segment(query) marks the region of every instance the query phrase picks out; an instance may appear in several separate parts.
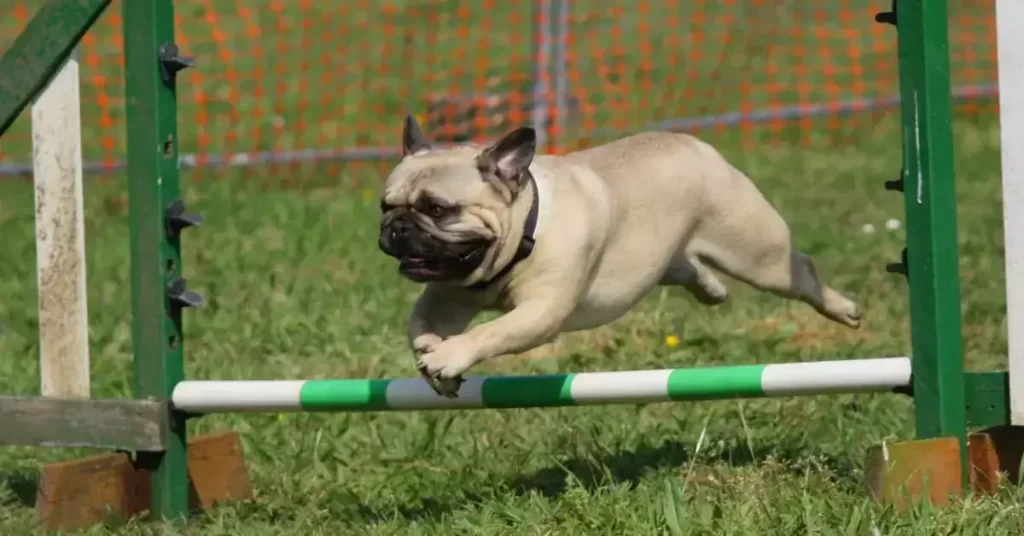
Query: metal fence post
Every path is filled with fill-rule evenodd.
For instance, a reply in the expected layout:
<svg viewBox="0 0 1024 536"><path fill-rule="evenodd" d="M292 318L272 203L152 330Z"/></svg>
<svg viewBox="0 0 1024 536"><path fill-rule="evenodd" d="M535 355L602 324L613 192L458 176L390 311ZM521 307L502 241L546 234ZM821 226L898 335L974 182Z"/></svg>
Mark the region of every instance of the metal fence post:
<svg viewBox="0 0 1024 536"><path fill-rule="evenodd" d="M955 437L959 438L964 484L968 482L967 467L965 403L958 264L957 227L951 118L952 112L946 0L898 0L895 11L898 37L904 169L902 179L907 226L906 272L910 282L912 362L916 428L918 438Z"/></svg>
<svg viewBox="0 0 1024 536"><path fill-rule="evenodd" d="M125 59L128 187L129 201L135 391L136 397L168 401L174 387L184 377L181 320L181 305L196 304L196 297L185 291L182 279L179 230L190 222L197 223L185 214L180 200L175 72L191 62L180 56L174 43L174 0L134 0L122 2ZM138 452L137 465L151 475L152 517L159 519L183 518L188 512L189 494L186 453L186 422L181 414L170 412L166 425L169 432L166 452Z"/></svg>

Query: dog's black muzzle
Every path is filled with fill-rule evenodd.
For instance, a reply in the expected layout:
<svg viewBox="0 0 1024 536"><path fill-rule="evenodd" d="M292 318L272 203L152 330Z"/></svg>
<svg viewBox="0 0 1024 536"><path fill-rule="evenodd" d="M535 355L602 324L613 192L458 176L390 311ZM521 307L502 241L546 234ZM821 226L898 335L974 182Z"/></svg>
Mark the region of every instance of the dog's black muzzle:
<svg viewBox="0 0 1024 536"><path fill-rule="evenodd" d="M378 245L384 253L399 260L399 272L409 279L417 282L462 280L478 267L486 252L490 241L484 239L472 241L451 243L443 241L421 228L407 212L384 220L381 227Z"/></svg>
<svg viewBox="0 0 1024 536"><path fill-rule="evenodd" d="M396 217L383 224L381 228L378 244L380 249L388 255L396 258L400 258L407 255L415 249L411 236L414 231L414 227L405 217Z"/></svg>

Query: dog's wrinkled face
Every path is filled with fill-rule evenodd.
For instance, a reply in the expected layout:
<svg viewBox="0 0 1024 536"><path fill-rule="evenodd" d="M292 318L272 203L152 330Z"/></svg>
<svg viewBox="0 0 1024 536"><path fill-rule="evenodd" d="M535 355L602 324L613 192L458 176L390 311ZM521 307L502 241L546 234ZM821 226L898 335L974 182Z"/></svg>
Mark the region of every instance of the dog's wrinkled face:
<svg viewBox="0 0 1024 536"><path fill-rule="evenodd" d="M535 134L532 129L522 128L512 132L491 146L485 147L470 144L444 149L432 149L413 117L407 117L403 134L403 158L387 178L381 198L380 250L399 260L399 272L415 282L466 282L485 270L505 243L509 230L511 208L526 181L526 172L535 152Z"/></svg>

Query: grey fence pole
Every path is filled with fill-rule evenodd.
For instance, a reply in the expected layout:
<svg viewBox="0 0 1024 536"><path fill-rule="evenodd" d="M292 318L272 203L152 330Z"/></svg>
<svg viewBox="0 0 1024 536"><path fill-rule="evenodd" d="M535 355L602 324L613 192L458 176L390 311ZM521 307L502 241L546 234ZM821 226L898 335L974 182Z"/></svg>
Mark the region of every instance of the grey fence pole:
<svg viewBox="0 0 1024 536"><path fill-rule="evenodd" d="M550 0L536 0L534 6L535 12L533 28L534 34L534 84L532 104L532 123L537 132L537 142L538 150L545 150L548 136L547 126L549 122L549 108L547 98L548 92L549 61L551 50L552 35L550 25L552 6Z"/></svg>
<svg viewBox="0 0 1024 536"><path fill-rule="evenodd" d="M557 0L557 11L555 19L554 58L555 109L554 126L553 132L557 133L556 144L561 144L566 134L567 117L569 113L567 63L569 28L569 20L570 4L569 0Z"/></svg>

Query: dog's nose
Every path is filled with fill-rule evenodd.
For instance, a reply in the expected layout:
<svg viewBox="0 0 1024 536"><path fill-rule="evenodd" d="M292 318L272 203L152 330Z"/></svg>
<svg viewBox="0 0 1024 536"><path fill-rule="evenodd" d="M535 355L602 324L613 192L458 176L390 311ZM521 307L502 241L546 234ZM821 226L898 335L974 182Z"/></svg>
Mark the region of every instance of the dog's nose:
<svg viewBox="0 0 1024 536"><path fill-rule="evenodd" d="M395 254L401 249L401 245L406 235L406 226L399 220L388 225L382 230L379 241L379 245L380 249L389 254Z"/></svg>
<svg viewBox="0 0 1024 536"><path fill-rule="evenodd" d="M403 220L397 220L388 226L386 232L389 239L396 242L405 238L408 232L408 224Z"/></svg>
<svg viewBox="0 0 1024 536"><path fill-rule="evenodd" d="M402 237L405 234L400 234L399 230L393 227L385 232L386 236L385 241L387 248L391 250L397 250Z"/></svg>

